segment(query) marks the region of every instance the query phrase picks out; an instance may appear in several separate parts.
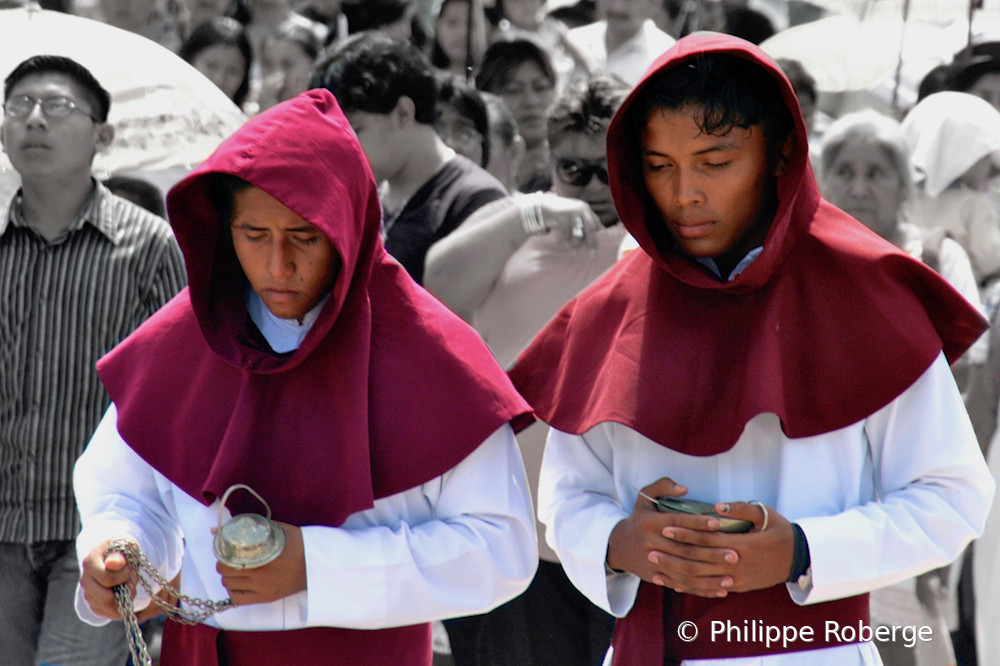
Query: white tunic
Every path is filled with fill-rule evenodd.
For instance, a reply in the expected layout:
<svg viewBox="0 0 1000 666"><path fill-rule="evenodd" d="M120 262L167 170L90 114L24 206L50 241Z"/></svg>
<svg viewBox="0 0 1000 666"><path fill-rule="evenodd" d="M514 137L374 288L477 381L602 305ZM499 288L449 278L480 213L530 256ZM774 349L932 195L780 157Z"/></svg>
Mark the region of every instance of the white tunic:
<svg viewBox="0 0 1000 666"><path fill-rule="evenodd" d="M223 629L268 630L323 626L365 629L410 625L435 619L486 612L523 592L537 568L537 546L530 499L519 453L510 425L504 425L451 471L416 488L376 501L373 509L351 515L341 527L303 526L308 590L275 602L237 607L214 616L206 623ZM169 581L180 569L183 593L197 598L219 600L229 597L217 572L211 531L218 523L219 501L207 508L145 463L120 437L116 428L116 410L111 407L75 469L75 488L84 526L76 542L80 560L105 539L130 536ZM83 621L99 625L109 621L93 614L78 587L76 610ZM148 606L148 595L136 598L137 610ZM232 517L226 509L222 521Z"/></svg>
<svg viewBox="0 0 1000 666"><path fill-rule="evenodd" d="M517 443L511 426L505 423L456 467L422 485L374 502L374 508L350 515L341 527L302 526L308 590L274 602L236 607L213 616L205 624L233 630L275 630L322 626L371 629L410 625L443 618L484 613L522 593L533 578L538 563L537 542L531 500ZM130 448L117 431L117 412L112 404L74 470L74 486L83 526L76 543L80 562L99 544L109 538L132 537L168 581L181 572L181 591L188 596L219 601L229 596L216 569L211 530L219 524L219 500L207 507L154 470ZM255 294L248 297L248 311L274 349L294 349L314 319L307 316L299 327L254 306ZM83 621L98 625L110 621L93 614L78 585L76 611ZM135 603L139 611L151 602L141 587ZM226 508L222 522L232 517Z"/></svg>
<svg viewBox="0 0 1000 666"><path fill-rule="evenodd" d="M783 434L775 414L760 414L749 422L733 449L718 455L696 458L669 450L620 423L602 422L579 437L552 429L547 445L539 488L539 517L547 527L546 540L555 548L571 581L596 605L621 618L632 608L640 580L632 574L606 575L605 557L610 534L615 525L629 515L639 489L665 476L689 487L689 498L708 501L760 500L803 528L811 553L812 585L804 590L793 584L787 588L795 603L811 604L860 594L951 562L982 529L995 487L978 447L974 433L946 361L941 355L911 387L880 411L851 426L819 436L791 440ZM697 661L698 666L768 664L836 665L881 663L873 644L861 643L820 650L761 657Z"/></svg>

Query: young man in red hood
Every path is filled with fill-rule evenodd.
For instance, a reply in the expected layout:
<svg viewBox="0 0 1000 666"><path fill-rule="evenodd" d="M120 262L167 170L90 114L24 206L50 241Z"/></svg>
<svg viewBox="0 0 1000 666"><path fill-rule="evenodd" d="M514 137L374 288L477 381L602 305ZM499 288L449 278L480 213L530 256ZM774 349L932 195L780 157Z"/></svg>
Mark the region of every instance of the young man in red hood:
<svg viewBox="0 0 1000 666"><path fill-rule="evenodd" d="M168 195L168 210L184 257L190 285L97 365L113 403L74 472L83 527L76 544L83 571L76 609L83 620L99 625L120 616L111 587L135 579L121 553L107 551L116 538L134 542L166 581L180 574L180 593L202 599L231 599L235 605L194 626L167 622L161 663L193 666L280 664L430 666L430 620L487 611L524 591L537 568L537 546L525 476L511 425L531 418L527 408L475 332L414 283L382 247L376 184L355 135L331 93L316 89L254 117ZM223 506L225 492L243 483L261 495L284 535L285 547L274 560L257 568L228 565L216 560L212 531L232 514L264 511L248 493L237 493ZM134 605L141 610L151 602L140 588Z"/></svg>
<svg viewBox="0 0 1000 666"><path fill-rule="evenodd" d="M570 579L595 603L618 617L612 663L645 666L685 663L722 664L878 664L877 640L868 626L867 591L948 563L981 531L994 488L948 366L986 327L980 316L939 277L821 199L808 163L807 133L791 86L775 63L748 42L708 32L684 38L657 61L616 114L607 136L612 191L622 220L641 246L562 310L518 360L511 377L542 419L552 425L539 488L539 515ZM713 503L717 516L658 512L648 497L685 498ZM750 521L750 533L730 534L720 529L724 517Z"/></svg>

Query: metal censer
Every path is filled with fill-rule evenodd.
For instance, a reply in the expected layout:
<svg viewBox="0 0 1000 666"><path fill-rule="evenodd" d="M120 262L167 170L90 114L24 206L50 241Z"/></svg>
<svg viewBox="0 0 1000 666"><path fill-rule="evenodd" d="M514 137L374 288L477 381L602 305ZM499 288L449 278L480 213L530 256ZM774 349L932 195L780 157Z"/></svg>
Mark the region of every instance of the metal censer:
<svg viewBox="0 0 1000 666"><path fill-rule="evenodd" d="M220 501L218 526L213 541L213 549L218 560L225 565L237 569L247 569L261 567L276 559L282 551L285 544L285 535L279 525L271 521L271 509L265 500L251 488L244 484L236 484L227 489ZM233 492L244 488L266 507L266 516L254 513L245 513L234 516L223 525L222 520L226 502Z"/></svg>

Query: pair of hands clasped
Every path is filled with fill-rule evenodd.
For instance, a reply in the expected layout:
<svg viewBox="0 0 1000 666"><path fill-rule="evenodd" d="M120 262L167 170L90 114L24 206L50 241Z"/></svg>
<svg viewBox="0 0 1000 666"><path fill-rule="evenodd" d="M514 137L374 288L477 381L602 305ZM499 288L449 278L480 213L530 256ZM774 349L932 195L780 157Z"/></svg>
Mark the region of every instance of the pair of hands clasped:
<svg viewBox="0 0 1000 666"><path fill-rule="evenodd" d="M794 555L794 533L789 521L769 507L768 529L761 531L765 514L759 506L743 502L719 503L715 508L720 515L752 521L755 525L749 533L719 533L719 520L709 516L658 512L650 501L639 495L629 517L615 525L609 540L607 562L611 568L635 574L645 581L681 592L711 598L725 597L730 592L742 592L771 587L786 581L791 569ZM651 497L681 497L689 490L668 478L663 478L641 490Z"/></svg>
<svg viewBox="0 0 1000 666"><path fill-rule="evenodd" d="M221 580L235 605L245 605L271 602L297 593L307 588L306 569L302 535L300 527L278 522L285 535L285 545L280 555L267 565L251 569L235 569L217 562L216 569L221 576ZM94 548L83 562L81 584L85 597L95 614L112 619L121 619L112 589L119 584L127 583L134 599L138 582L136 574L127 564L124 556L119 551L104 555L111 539ZM152 603L148 608L137 614L137 618L140 622L160 613ZM162 590L160 597L171 601ZM171 584L176 588L179 584L176 578Z"/></svg>

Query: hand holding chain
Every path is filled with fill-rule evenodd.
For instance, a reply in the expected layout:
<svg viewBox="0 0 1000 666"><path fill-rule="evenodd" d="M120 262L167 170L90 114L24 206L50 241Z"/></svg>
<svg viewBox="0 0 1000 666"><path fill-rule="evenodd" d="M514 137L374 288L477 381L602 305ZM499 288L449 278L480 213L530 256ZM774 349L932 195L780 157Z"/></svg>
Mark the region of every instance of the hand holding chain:
<svg viewBox="0 0 1000 666"><path fill-rule="evenodd" d="M119 552L124 556L129 566L136 574L139 582L151 597L154 605L169 618L184 624L196 624L219 612L232 608L234 604L231 599L220 601L203 600L185 595L171 585L141 552L136 542L125 539L112 540L105 551L105 557L114 552ZM137 621L132 598L127 584L121 584L113 588L121 619L125 623L127 638L134 662L141 666L151 666L151 661ZM168 602L153 592L153 586L146 574L157 584L170 595L188 605L202 610L189 610Z"/></svg>
<svg viewBox="0 0 1000 666"><path fill-rule="evenodd" d="M234 484L222 495L219 508L219 522L212 545L218 560L227 566L238 569L255 568L266 565L278 557L283 550L285 539L282 529L270 520L271 510L266 501L246 484ZM142 553L138 545L133 540L118 538L110 542L104 553L105 558L113 552L121 553L156 607L170 619L185 624L198 624L214 614L235 607L231 598L220 601L203 600L185 595L171 585ZM140 666L152 666L136 617L131 592L126 583L113 588L120 616L125 625L127 638L134 663ZM238 489L247 490L267 508L266 518L255 514L239 514L223 525L222 518L226 502L230 495ZM172 604L153 592L153 582L175 600ZM181 601L190 608L183 609L175 602Z"/></svg>

